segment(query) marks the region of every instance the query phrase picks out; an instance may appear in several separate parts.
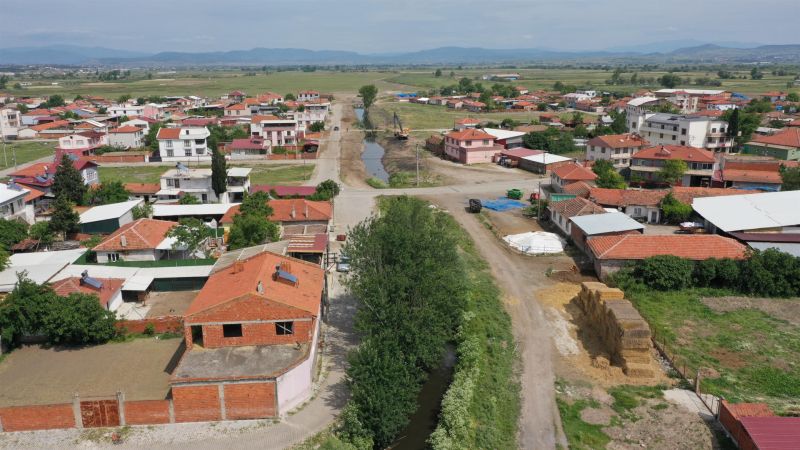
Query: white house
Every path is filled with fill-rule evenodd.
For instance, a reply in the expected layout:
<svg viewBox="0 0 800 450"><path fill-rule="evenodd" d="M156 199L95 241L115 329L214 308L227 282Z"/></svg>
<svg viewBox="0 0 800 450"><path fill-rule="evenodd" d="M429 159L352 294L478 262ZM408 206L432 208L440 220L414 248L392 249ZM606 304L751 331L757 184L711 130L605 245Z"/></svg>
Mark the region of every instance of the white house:
<svg viewBox="0 0 800 450"><path fill-rule="evenodd" d="M205 127L194 128L181 127L177 128L160 128L157 137L159 145L159 151L162 161L211 161L211 152L207 147L207 139L210 135L209 130Z"/></svg>
<svg viewBox="0 0 800 450"><path fill-rule="evenodd" d="M10 220L19 219L32 224L34 220L33 206L25 203L25 198L30 191L13 182L6 184L0 184L0 219Z"/></svg>
<svg viewBox="0 0 800 450"><path fill-rule="evenodd" d="M728 153L732 151L734 143L733 138L727 135L728 123L723 119L705 116L679 115L662 113L650 114L645 115L643 124L639 128L639 135L653 145L672 145L704 148L716 152Z"/></svg>
<svg viewBox="0 0 800 450"><path fill-rule="evenodd" d="M145 107L144 105L124 104L116 104L118 105L113 105L107 108L107 114L112 117L129 116L138 116L143 115Z"/></svg>
<svg viewBox="0 0 800 450"><path fill-rule="evenodd" d="M251 136L256 137L260 137L266 140L270 141L272 147L281 146L297 145L299 129L298 122L293 118L282 118L271 115L257 115L252 117L250 128Z"/></svg>
<svg viewBox="0 0 800 450"><path fill-rule="evenodd" d="M122 261L152 261L185 256L183 250L175 250L171 247L174 240L166 236L169 231L178 224L174 222L150 219L138 219L119 228L104 239L101 243L94 247L98 262L103 263Z"/></svg>
<svg viewBox="0 0 800 450"><path fill-rule="evenodd" d="M297 100L302 102L304 101L315 100L320 98L320 93L317 91L311 90L307 90L305 91L301 91L298 93Z"/></svg>
<svg viewBox="0 0 800 450"><path fill-rule="evenodd" d="M21 115L18 110L9 108L2 108L0 111L0 136L4 139L17 139L19 128L22 126Z"/></svg>
<svg viewBox="0 0 800 450"><path fill-rule="evenodd" d="M128 125L113 129L108 131L109 145L126 149L135 148L139 148L144 146L144 139L145 131L141 128L132 125Z"/></svg>
<svg viewBox="0 0 800 450"><path fill-rule="evenodd" d="M212 187L212 170L188 168L180 164L176 168L166 171L161 177L160 181L161 189L156 194L161 201L174 201L186 195L196 196L203 203L221 203L226 204L242 201L245 192L249 192L250 185L249 174L252 169L239 167L228 168L227 191L218 197Z"/></svg>

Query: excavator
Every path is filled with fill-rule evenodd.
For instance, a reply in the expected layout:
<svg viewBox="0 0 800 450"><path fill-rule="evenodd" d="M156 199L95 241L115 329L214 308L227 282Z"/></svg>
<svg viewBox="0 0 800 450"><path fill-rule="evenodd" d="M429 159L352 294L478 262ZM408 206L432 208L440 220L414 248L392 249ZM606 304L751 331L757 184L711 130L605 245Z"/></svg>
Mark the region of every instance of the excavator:
<svg viewBox="0 0 800 450"><path fill-rule="evenodd" d="M411 130L408 128L403 128L402 123L399 117L395 111L393 116L394 134L396 139L401 140L407 140L409 136Z"/></svg>

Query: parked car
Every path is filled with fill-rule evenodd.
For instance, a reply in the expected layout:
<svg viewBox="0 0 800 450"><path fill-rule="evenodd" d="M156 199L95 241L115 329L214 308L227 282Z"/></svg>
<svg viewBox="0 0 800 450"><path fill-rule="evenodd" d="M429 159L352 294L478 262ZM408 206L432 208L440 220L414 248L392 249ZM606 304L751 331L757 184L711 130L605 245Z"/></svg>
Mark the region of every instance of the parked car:
<svg viewBox="0 0 800 450"><path fill-rule="evenodd" d="M350 259L348 256L344 255L340 255L337 262L336 268L337 272L348 273L350 270Z"/></svg>

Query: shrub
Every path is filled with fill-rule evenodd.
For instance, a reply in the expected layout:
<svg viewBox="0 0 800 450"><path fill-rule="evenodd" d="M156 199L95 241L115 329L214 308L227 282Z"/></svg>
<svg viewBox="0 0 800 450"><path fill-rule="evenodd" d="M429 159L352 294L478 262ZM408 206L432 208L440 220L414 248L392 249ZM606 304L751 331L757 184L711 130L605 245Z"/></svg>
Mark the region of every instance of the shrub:
<svg viewBox="0 0 800 450"><path fill-rule="evenodd" d="M694 281L697 285L706 287L711 285L717 277L717 268L719 264L719 260L715 259L707 259L709 260L700 261L695 265L694 276Z"/></svg>
<svg viewBox="0 0 800 450"><path fill-rule="evenodd" d="M677 290L689 287L692 283L692 277L694 269L694 265L693 261L670 255L662 255L644 259L637 267L635 271L636 276L642 280L646 285L657 290Z"/></svg>
<svg viewBox="0 0 800 450"><path fill-rule="evenodd" d="M155 333L155 327L153 323L147 323L144 328L143 333L144 334L148 336L153 336Z"/></svg>
<svg viewBox="0 0 800 450"><path fill-rule="evenodd" d="M725 258L717 260L716 274L716 278L715 280L717 285L724 287L738 288L740 273L739 262L730 258Z"/></svg>

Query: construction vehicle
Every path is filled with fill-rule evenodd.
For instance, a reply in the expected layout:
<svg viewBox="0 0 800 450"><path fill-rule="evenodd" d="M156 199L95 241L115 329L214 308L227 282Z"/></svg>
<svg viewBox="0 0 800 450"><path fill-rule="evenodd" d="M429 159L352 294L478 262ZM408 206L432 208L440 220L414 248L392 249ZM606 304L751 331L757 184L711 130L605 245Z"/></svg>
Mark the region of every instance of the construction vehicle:
<svg viewBox="0 0 800 450"><path fill-rule="evenodd" d="M517 200L521 199L523 195L522 191L518 189L511 189L507 191L507 198Z"/></svg>
<svg viewBox="0 0 800 450"><path fill-rule="evenodd" d="M402 123L399 117L395 111L393 116L394 134L395 138L399 140L407 140L409 136L410 130L409 128L403 128Z"/></svg>

